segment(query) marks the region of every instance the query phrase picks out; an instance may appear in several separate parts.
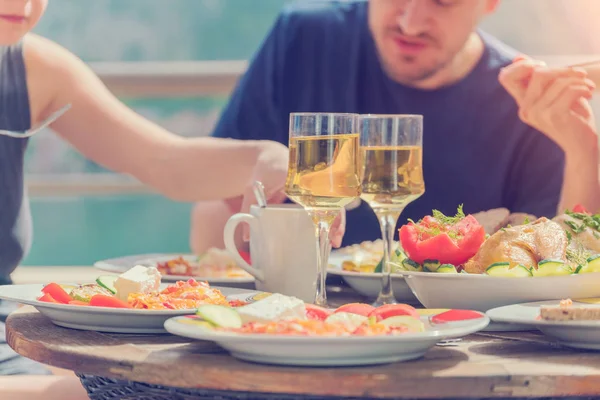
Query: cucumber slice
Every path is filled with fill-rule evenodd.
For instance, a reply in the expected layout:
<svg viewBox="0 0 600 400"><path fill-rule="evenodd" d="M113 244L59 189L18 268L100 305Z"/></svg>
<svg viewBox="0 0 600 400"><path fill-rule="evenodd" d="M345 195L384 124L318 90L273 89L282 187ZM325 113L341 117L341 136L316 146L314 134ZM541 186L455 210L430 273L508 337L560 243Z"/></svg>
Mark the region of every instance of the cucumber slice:
<svg viewBox="0 0 600 400"><path fill-rule="evenodd" d="M194 325L202 328L203 329L210 330L214 330L215 326L209 322L208 321L200 320L198 321L194 321Z"/></svg>
<svg viewBox="0 0 600 400"><path fill-rule="evenodd" d="M118 276L112 275L106 275L102 276L99 276L96 280L97 284L106 289L112 293L116 295L117 291L114 286L115 281L117 280Z"/></svg>
<svg viewBox="0 0 600 400"><path fill-rule="evenodd" d="M390 258L390 262L394 263L399 264L407 257L401 249L397 249L392 253ZM378 273L384 272L383 271L383 257L379 262L375 268L373 272Z"/></svg>
<svg viewBox="0 0 600 400"><path fill-rule="evenodd" d="M574 274L578 274L583 273L585 272L580 272L583 270L584 266L582 265L578 265L574 273Z"/></svg>
<svg viewBox="0 0 600 400"><path fill-rule="evenodd" d="M523 265L518 265L510 269L510 263L506 262L502 262L500 263L495 263L488 267L486 270L487 275L499 277L516 277L514 278L523 277L531 277L532 275L531 271Z"/></svg>
<svg viewBox="0 0 600 400"><path fill-rule="evenodd" d="M454 265L448 264L444 264L439 267L438 268L435 272L440 273L454 273L454 274L458 273L458 272Z"/></svg>
<svg viewBox="0 0 600 400"><path fill-rule="evenodd" d="M60 284L59 286L68 293L69 293L74 289L78 287L74 285L72 285Z"/></svg>
<svg viewBox="0 0 600 400"><path fill-rule="evenodd" d="M423 263L423 267L424 271L432 272L436 272L440 265L439 261L435 260L425 260Z"/></svg>
<svg viewBox="0 0 600 400"><path fill-rule="evenodd" d="M207 304L198 307L196 314L215 326L228 329L237 329L242 327L242 319L237 311L229 307Z"/></svg>
<svg viewBox="0 0 600 400"><path fill-rule="evenodd" d="M401 264L404 268L405 270L410 271L414 271L418 272L423 271L423 267L419 264L412 260L408 258L405 258L402 262Z"/></svg>
<svg viewBox="0 0 600 400"><path fill-rule="evenodd" d="M425 327L424 323L420 320L410 316L394 316L380 321L381 325L382 324L389 327L406 327L411 332L425 332Z"/></svg>
<svg viewBox="0 0 600 400"><path fill-rule="evenodd" d="M390 267L391 273L398 273L402 271L406 271L407 269L400 263L390 262Z"/></svg>
<svg viewBox="0 0 600 400"><path fill-rule="evenodd" d="M383 272L383 257L376 266L374 270L374 273L379 273Z"/></svg>
<svg viewBox="0 0 600 400"><path fill-rule="evenodd" d="M89 303L92 297L97 294L106 295L113 295L109 290L97 284L88 284L73 288L68 294L75 300L84 302Z"/></svg>
<svg viewBox="0 0 600 400"><path fill-rule="evenodd" d="M556 276L569 275L573 273L572 269L567 265L563 262L559 260L543 260L538 263L538 268L532 270L532 275L535 277Z"/></svg>
<svg viewBox="0 0 600 400"><path fill-rule="evenodd" d="M592 256L587 259L586 272L600 272L600 255L596 255Z"/></svg>

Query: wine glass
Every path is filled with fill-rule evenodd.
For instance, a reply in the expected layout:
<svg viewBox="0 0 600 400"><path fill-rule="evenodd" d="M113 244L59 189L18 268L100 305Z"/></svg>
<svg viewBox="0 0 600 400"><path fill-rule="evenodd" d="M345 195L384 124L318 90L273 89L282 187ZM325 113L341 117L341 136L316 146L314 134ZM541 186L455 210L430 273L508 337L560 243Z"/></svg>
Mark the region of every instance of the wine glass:
<svg viewBox="0 0 600 400"><path fill-rule="evenodd" d="M422 195L425 190L422 168L422 142L423 120L422 115L361 115L360 120L361 125L360 142L360 149L362 164L361 186L362 190L361 198L370 205L379 220L384 247L384 256L382 268L382 287L374 306L396 303L391 282L391 259L394 233L399 216L407 205Z"/></svg>
<svg viewBox="0 0 600 400"><path fill-rule="evenodd" d="M288 197L305 208L315 225L318 260L315 304L327 308L327 301L325 285L325 270L328 264L330 250L329 239L330 226L342 209L360 196L360 186L359 131L357 114L322 113L291 113L290 117L289 134L289 164L285 190Z"/></svg>

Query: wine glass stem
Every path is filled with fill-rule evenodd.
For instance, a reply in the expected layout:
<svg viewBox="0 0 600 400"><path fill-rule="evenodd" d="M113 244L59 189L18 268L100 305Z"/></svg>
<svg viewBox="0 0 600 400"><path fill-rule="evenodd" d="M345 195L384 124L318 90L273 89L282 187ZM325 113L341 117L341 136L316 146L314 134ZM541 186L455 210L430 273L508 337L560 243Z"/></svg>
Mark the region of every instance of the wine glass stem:
<svg viewBox="0 0 600 400"><path fill-rule="evenodd" d="M382 233L382 237L384 248L384 253L382 269L382 284L381 291L377 300L377 304L391 304L396 303L392 288L391 273L391 266L390 261L393 250L393 240L395 228L401 212L393 211L386 211L377 213Z"/></svg>
<svg viewBox="0 0 600 400"><path fill-rule="evenodd" d="M315 224L316 230L317 260L317 274L316 289L315 304L322 307L327 307L326 285L325 283L326 279L325 270L327 266L330 250L329 239L330 223L321 217Z"/></svg>

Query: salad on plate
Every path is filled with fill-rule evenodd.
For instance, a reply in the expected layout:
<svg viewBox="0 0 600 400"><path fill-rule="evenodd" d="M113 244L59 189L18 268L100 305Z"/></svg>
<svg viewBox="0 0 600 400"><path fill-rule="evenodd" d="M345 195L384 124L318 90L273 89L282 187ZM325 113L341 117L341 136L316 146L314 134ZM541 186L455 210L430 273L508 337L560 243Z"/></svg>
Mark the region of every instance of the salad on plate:
<svg viewBox="0 0 600 400"><path fill-rule="evenodd" d="M411 221L400 228L399 233L402 250L395 263L397 271L446 273L453 274L458 273L518 278L556 276L600 272L600 215L591 215L584 210L568 211L552 219L542 217L531 221L526 217L520 225L508 225L500 228L490 235L473 215L465 215L460 205L455 216L448 217L435 209L431 216L427 216L417 222Z"/></svg>
<svg viewBox="0 0 600 400"><path fill-rule="evenodd" d="M165 322L165 329L172 334L195 339L213 341L227 350L235 357L248 361L284 365L325 366L343 366L377 364L409 360L419 358L438 342L447 338L455 338L473 333L486 327L490 320L482 313L466 310L419 310L407 304L398 304L376 307L362 303L347 304L335 309L327 309L305 303L297 298L276 294L272 294L262 299L234 309L217 305L204 305L199 307L195 315L171 318Z"/></svg>
<svg viewBox="0 0 600 400"><path fill-rule="evenodd" d="M239 300L232 304L220 290L213 288L206 282L199 282L193 279L185 281L179 281L161 288L161 274L157 268L138 265L119 275L103 275L98 277L94 283L75 285L66 285L53 282L43 286L40 296L36 299L42 302L78 306L101 307L143 310L187 310L194 309L204 304L210 304L228 307L240 305Z"/></svg>

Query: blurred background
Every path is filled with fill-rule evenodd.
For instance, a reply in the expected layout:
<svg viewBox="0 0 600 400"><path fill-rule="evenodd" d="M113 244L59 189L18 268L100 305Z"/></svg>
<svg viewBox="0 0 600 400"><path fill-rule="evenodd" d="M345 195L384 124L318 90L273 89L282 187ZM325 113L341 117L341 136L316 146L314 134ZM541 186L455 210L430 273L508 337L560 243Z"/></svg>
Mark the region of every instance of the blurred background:
<svg viewBox="0 0 600 400"><path fill-rule="evenodd" d="M138 112L172 131L185 136L209 135L233 86L282 7L289 0L52 0L36 32L61 44L89 63L114 93ZM161 198L130 178L109 172L80 156L49 131L31 139L26 166L34 224L34 245L23 265L90 265L97 260L124 255L158 252L188 252L190 204L180 203ZM484 23L483 28L522 52L556 65L593 59L600 53L600 35L594 34L592 17L600 14L600 0L503 0L499 11ZM593 101L596 112L600 112L599 101Z"/></svg>

